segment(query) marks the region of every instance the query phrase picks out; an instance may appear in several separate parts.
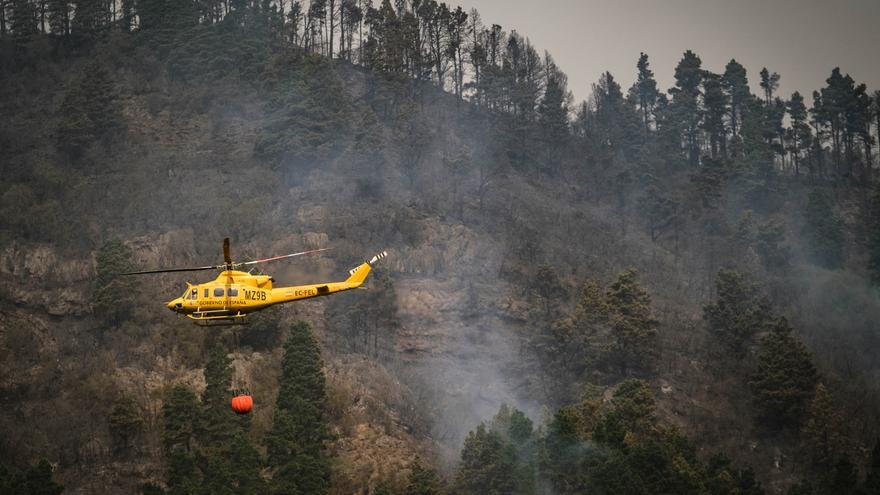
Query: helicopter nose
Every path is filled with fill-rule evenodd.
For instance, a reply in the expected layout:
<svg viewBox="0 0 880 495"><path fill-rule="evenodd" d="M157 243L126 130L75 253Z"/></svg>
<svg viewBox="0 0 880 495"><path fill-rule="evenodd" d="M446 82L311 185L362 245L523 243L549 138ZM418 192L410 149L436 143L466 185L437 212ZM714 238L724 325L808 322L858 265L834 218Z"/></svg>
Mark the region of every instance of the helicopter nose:
<svg viewBox="0 0 880 495"><path fill-rule="evenodd" d="M176 299L167 303L167 305L168 309L172 311L176 311L180 309L182 307L182 303Z"/></svg>

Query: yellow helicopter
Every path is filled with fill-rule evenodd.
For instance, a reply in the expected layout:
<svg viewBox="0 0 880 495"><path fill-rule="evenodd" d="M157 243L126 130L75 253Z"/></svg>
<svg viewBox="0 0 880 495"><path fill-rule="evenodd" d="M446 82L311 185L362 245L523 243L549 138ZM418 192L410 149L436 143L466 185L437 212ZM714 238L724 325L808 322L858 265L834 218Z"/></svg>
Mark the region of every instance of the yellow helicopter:
<svg viewBox="0 0 880 495"><path fill-rule="evenodd" d="M255 275L238 269L248 266L325 251L331 248L316 249L245 262L235 262L231 261L229 237L223 240L224 263L220 265L186 268L177 268L128 272L119 275L134 275L211 270L222 270L215 280L197 285L187 283L187 289L183 295L168 302L166 306L173 312L185 315L200 325L245 323L244 319L250 314L273 305L327 295L360 287L370 272L373 264L387 256L385 250L349 271L349 277L343 281L287 287L273 287L274 279L267 275Z"/></svg>

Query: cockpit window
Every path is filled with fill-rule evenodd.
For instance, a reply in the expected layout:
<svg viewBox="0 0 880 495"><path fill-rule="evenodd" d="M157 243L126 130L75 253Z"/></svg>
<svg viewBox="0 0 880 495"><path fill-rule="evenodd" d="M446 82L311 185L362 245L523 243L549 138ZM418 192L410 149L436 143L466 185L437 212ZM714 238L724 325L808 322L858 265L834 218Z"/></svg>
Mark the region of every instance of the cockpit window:
<svg viewBox="0 0 880 495"><path fill-rule="evenodd" d="M215 288L213 292L214 297L223 297L224 295L224 289L222 288Z"/></svg>
<svg viewBox="0 0 880 495"><path fill-rule="evenodd" d="M193 300L197 299L198 289L194 289L196 288L192 289L189 295L188 299Z"/></svg>

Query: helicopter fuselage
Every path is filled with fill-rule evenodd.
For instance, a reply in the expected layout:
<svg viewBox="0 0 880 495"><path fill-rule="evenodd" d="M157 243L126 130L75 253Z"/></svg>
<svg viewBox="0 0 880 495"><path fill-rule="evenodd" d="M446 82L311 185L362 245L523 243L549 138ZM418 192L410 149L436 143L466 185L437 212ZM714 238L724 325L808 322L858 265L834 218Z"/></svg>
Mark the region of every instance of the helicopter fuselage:
<svg viewBox="0 0 880 495"><path fill-rule="evenodd" d="M350 277L344 281L285 287L273 287L274 281L269 275L253 275L243 271L229 270L222 271L215 280L197 285L189 284L186 292L181 296L170 301L166 305L171 311L185 315L194 320L231 320L244 317L251 313L273 305L300 300L323 296L360 287L371 270L370 262L362 264L350 272Z"/></svg>

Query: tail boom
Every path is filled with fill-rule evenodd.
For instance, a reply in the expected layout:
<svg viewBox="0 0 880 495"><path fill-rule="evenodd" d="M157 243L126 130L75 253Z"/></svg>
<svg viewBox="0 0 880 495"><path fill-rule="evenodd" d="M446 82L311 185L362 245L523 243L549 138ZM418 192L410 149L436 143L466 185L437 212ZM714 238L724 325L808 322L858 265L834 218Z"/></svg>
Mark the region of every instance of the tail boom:
<svg viewBox="0 0 880 495"><path fill-rule="evenodd" d="M310 298L329 295L335 293L358 288L363 284L372 269L372 265L387 256L387 252L384 251L374 256L370 261L365 262L349 271L350 275L345 281L311 285L277 288L272 290L272 303L281 303Z"/></svg>

